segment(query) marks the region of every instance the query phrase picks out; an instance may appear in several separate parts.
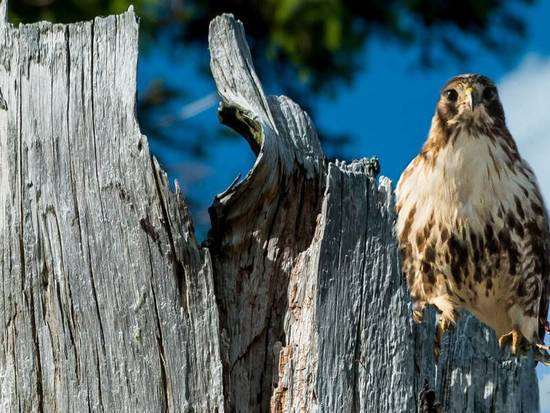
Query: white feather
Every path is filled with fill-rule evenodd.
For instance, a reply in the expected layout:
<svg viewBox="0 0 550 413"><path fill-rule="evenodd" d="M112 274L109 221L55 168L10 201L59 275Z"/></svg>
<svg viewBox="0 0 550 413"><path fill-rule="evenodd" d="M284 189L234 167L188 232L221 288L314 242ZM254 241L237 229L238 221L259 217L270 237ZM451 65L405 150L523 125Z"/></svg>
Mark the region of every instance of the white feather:
<svg viewBox="0 0 550 413"><path fill-rule="evenodd" d="M422 158L413 161L408 167L409 173L405 172L399 182L396 192L398 209L397 232L403 234L411 210L415 208L414 218L410 226L408 238L413 248L413 254L420 258L421 252L417 250L414 237L428 225L441 226L453 229L459 221L468 232L483 234L487 223L492 221L494 232L500 231L506 224L497 214L501 204L505 211L515 210L515 196L529 210L523 188L530 192L537 191L535 179L527 165L522 165L527 169L529 177L511 170L507 165L510 161L503 147L507 143L493 140L484 135L474 137L462 132L450 143L440 149L435 160L431 162ZM450 285L439 286L441 290L433 292L429 298L430 303L436 305L441 312L449 314L454 309L462 307L472 312L476 317L490 326L500 335L508 333L515 323L520 327L525 337L530 341L536 336L538 322L536 318L527 318L518 306L510 306L506 301L512 287L508 282L506 286L497 278L491 295L486 296L486 289L481 283L475 286L475 293L465 294L451 281ZM452 295L459 295L467 300L464 304L458 305ZM452 280L449 267L438 269ZM467 299L475 294L477 298L474 302Z"/></svg>

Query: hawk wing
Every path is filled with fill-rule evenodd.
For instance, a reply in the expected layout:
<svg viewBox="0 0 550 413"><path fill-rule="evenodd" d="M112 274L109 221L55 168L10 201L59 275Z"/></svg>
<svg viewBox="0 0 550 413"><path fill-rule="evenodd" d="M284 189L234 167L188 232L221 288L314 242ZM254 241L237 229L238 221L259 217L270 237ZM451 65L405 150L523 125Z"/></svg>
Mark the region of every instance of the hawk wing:
<svg viewBox="0 0 550 413"><path fill-rule="evenodd" d="M527 192L521 202L529 212L526 217L519 213L525 234L522 253L524 270L522 276L527 285L534 276L537 282L531 284L533 290L525 298L531 302L524 302L524 308L530 310L539 317L538 335L542 343L544 343L548 313L550 289L550 235L548 215L535 177L527 162L523 161L522 164L525 174L533 185L532 191ZM520 285L517 294L520 299L523 292ZM516 199L517 211L521 212L518 201Z"/></svg>
<svg viewBox="0 0 550 413"><path fill-rule="evenodd" d="M547 213L544 209L543 219L541 221L543 232L543 246L542 269L541 273L542 289L542 294L540 298L539 309L539 337L542 343L544 343L545 332L546 333L548 313L550 290L550 234L548 228L548 220Z"/></svg>

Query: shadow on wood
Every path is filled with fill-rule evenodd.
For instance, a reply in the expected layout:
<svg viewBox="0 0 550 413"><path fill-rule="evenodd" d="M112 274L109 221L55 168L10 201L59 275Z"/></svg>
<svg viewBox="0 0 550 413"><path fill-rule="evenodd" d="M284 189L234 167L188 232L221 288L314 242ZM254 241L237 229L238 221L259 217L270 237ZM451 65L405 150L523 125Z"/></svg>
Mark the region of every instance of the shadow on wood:
<svg viewBox="0 0 550 413"><path fill-rule="evenodd" d="M249 174L216 198L211 208L212 228L205 246L198 247L191 220L177 184L174 192L154 159L134 117L138 26L132 9L122 15L69 25L39 24L14 26L0 20L0 87L8 110L0 110L0 198L3 207L0 220L2 292L0 300L0 411L271 411L415 412L426 379L443 411L537 412L538 406L537 384L532 360L518 361L499 354L494 334L468 315L462 318L455 332L444 338L442 355L437 368L432 357L433 312L422 326L413 325L409 297L399 271L399 259L393 233L393 194L389 180L373 176L377 165L370 160L330 163L324 158L310 117L287 97L266 96L255 73L242 25L228 14L214 19L210 28L211 69L222 100L222 121L246 136L258 158Z"/></svg>

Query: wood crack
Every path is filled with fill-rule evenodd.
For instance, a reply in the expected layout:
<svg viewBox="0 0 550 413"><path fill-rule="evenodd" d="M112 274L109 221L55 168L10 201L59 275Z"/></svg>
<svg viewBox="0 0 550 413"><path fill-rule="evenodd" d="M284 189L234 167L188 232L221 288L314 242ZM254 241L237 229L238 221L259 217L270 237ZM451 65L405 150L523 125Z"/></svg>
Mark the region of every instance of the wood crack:
<svg viewBox="0 0 550 413"><path fill-rule="evenodd" d="M359 271L361 278L361 289L358 316L356 336L355 340L353 378L353 399L352 406L355 412L360 412L360 401L358 397L361 392L357 385L361 360L362 328L363 307L368 299L366 295L365 280L365 269L367 257L363 257ZM365 252L366 256L369 237L369 216L368 213L362 235L363 240L361 250ZM370 183L367 179L364 189L366 198L366 205L363 207L368 211L371 207L371 200L369 187Z"/></svg>
<svg viewBox="0 0 550 413"><path fill-rule="evenodd" d="M174 276L178 285L180 304L185 310L187 313L188 307L186 297L187 287L185 283L186 276L184 267L178 257L179 256L172 232L171 221L167 209L163 191L161 189L161 184L159 174L159 169L153 159L151 157L151 165L155 180L156 188L162 213L162 222L164 227L169 241L171 254L170 255L174 268Z"/></svg>
<svg viewBox="0 0 550 413"><path fill-rule="evenodd" d="M96 313L99 327L102 346L104 348L106 343L101 314L99 306L99 302L96 287L96 283L94 273L92 266L92 258L90 249L90 245L87 250L88 254L88 269L90 276L92 294L95 306Z"/></svg>
<svg viewBox="0 0 550 413"><path fill-rule="evenodd" d="M163 411L167 411L169 404L169 391L170 383L166 369L166 365L164 343L162 330L161 319L156 296L154 282L153 283L155 273L152 264L150 245L148 240L149 249L150 277L150 285L155 313L156 328L158 333L156 336L157 346L159 353L161 380L161 386L163 397Z"/></svg>
<svg viewBox="0 0 550 413"><path fill-rule="evenodd" d="M215 412L268 410L270 401L282 411L414 411L418 406L419 376L436 377L436 399L458 411L537 411L536 378L531 359L502 361L492 335L472 318L461 320L445 347L448 360L436 369L429 354L432 326L422 325L411 329L410 302L395 259L396 247L391 230L392 193L387 180L377 187L371 179L365 201L365 180L379 168L366 160L327 164L309 116L287 97L266 97L253 67L242 25L228 14L214 19L210 27L209 45L212 73L223 102L221 118L243 134L258 157L250 174L215 199L212 209L212 256L197 245L187 209L158 166L136 124L135 109L138 23L132 9L123 14L65 26L43 23L5 27L1 39L2 93L10 105L8 112L0 110L1 179L2 291L0 310L2 351L0 405L11 411L176 411ZM481 356L473 346L487 345Z"/></svg>

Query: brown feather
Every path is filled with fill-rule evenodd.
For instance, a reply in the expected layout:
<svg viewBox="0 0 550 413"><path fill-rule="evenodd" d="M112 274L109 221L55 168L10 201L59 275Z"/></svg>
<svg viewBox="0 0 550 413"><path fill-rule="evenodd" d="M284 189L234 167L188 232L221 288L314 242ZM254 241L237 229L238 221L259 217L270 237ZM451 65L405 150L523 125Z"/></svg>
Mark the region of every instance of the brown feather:
<svg viewBox="0 0 550 413"><path fill-rule="evenodd" d="M429 136L421 151L403 173L397 187L397 231L402 255L403 269L415 306L415 319L420 319L425 304L434 304L449 320L454 320L458 311L465 308L501 335L517 326L530 343L544 339L550 289L550 239L547 214L534 174L520 155L514 140L506 127L504 113L493 82L485 77L477 75L462 75L446 83L437 105Z"/></svg>

